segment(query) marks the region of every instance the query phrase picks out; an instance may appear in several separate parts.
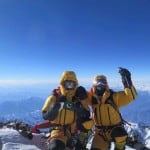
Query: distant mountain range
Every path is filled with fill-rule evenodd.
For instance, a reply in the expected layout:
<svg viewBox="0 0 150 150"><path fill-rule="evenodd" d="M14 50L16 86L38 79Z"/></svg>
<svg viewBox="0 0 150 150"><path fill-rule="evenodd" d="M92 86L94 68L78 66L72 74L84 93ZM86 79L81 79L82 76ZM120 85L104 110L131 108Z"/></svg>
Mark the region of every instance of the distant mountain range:
<svg viewBox="0 0 150 150"><path fill-rule="evenodd" d="M44 99L37 97L31 97L31 98L23 100L17 101L6 101L1 103L0 106L0 121L4 121L13 120L21 120L30 124L36 124L34 123L42 121L41 110L42 106L44 103Z"/></svg>
<svg viewBox="0 0 150 150"><path fill-rule="evenodd" d="M11 120L22 120L26 122L31 124L35 124L37 122L43 121L41 113L41 109L45 101L45 98L37 97L31 97L26 99L26 98L22 100L4 101L0 103L0 121ZM121 108L122 115L125 120L142 124L146 124L150 125L150 119L149 115L150 111L150 93L145 91L138 91L138 95L137 99L130 104L126 106Z"/></svg>
<svg viewBox="0 0 150 150"><path fill-rule="evenodd" d="M149 115L150 111L150 95L149 91L138 91L138 96L135 101L134 101L128 105L124 107L121 108L121 111L124 118L125 119L132 122L143 123L141 124L146 124L150 125L150 119Z"/></svg>

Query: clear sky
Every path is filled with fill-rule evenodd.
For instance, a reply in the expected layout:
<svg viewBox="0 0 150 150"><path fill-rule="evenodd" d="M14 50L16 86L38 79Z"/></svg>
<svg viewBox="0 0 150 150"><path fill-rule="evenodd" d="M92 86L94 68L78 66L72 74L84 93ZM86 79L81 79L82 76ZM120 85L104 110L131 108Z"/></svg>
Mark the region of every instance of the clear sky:
<svg viewBox="0 0 150 150"><path fill-rule="evenodd" d="M64 70L74 70L79 78L84 79L82 78L92 79L97 74L104 74L110 78L114 78L119 77L117 67L121 66L127 68L131 71L135 78L142 79L150 79L150 4L150 0L1 0L0 3L0 81L15 80L50 80L52 81L59 80L60 76Z"/></svg>

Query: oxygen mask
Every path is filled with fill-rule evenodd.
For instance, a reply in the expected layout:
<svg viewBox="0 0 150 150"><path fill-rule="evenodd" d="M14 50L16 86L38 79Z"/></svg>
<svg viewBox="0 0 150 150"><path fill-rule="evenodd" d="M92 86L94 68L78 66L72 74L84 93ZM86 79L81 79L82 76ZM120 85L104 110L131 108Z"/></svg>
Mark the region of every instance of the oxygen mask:
<svg viewBox="0 0 150 150"><path fill-rule="evenodd" d="M65 82L64 80L62 84L63 86L66 90L74 90L76 86L76 82L71 80L65 80Z"/></svg>
<svg viewBox="0 0 150 150"><path fill-rule="evenodd" d="M106 90L107 85L107 81L104 79L98 79L94 81L93 84L95 88L95 94L99 96L102 96Z"/></svg>

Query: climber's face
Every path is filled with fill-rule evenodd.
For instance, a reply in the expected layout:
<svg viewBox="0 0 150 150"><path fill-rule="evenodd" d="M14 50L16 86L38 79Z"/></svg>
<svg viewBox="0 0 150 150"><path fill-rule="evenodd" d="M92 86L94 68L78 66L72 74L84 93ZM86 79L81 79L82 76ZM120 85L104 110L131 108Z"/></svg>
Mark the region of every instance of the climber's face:
<svg viewBox="0 0 150 150"><path fill-rule="evenodd" d="M76 87L76 82L71 80L65 80L65 82L64 80L62 84L63 86L66 90L74 90Z"/></svg>
<svg viewBox="0 0 150 150"><path fill-rule="evenodd" d="M107 88L107 81L104 79L96 79L93 84L94 84L95 92L95 94L99 95L97 96L102 96L106 90Z"/></svg>
<svg viewBox="0 0 150 150"><path fill-rule="evenodd" d="M75 94L75 92L78 86L78 81L76 75L73 71L67 71L63 72L60 82L60 86L61 94L67 97L67 99L70 99L70 101Z"/></svg>

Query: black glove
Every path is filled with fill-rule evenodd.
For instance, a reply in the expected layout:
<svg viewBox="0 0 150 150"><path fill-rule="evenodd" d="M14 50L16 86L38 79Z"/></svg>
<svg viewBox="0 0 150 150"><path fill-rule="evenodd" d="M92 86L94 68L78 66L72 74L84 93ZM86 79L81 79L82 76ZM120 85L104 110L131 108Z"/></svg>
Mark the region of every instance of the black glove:
<svg viewBox="0 0 150 150"><path fill-rule="evenodd" d="M84 132L85 132L89 131L88 130L84 128L83 124L82 126L83 122L91 120L90 116L91 117L90 111L85 109L81 103L82 102L76 102L74 105L75 110L77 115L77 128L80 130Z"/></svg>
<svg viewBox="0 0 150 150"><path fill-rule="evenodd" d="M45 113L43 113L43 117L46 121L47 120L53 121L57 116L61 105L59 104L61 103L56 102L52 104L49 110Z"/></svg>
<svg viewBox="0 0 150 150"><path fill-rule="evenodd" d="M88 96L87 97L87 92L84 87L80 86L79 86L76 91L75 96L81 100L83 100L87 98Z"/></svg>
<svg viewBox="0 0 150 150"><path fill-rule="evenodd" d="M57 97L59 96L57 90L58 89L53 89L51 95L53 95Z"/></svg>
<svg viewBox="0 0 150 150"><path fill-rule="evenodd" d="M124 86L124 88L130 88L132 85L131 75L130 71L127 70L127 69L119 67L119 72L122 78L122 82Z"/></svg>
<svg viewBox="0 0 150 150"><path fill-rule="evenodd" d="M74 105L74 110L75 110L77 114L77 118L82 121L86 121L89 120L90 116L90 111L85 109L81 103L80 102L76 102Z"/></svg>

